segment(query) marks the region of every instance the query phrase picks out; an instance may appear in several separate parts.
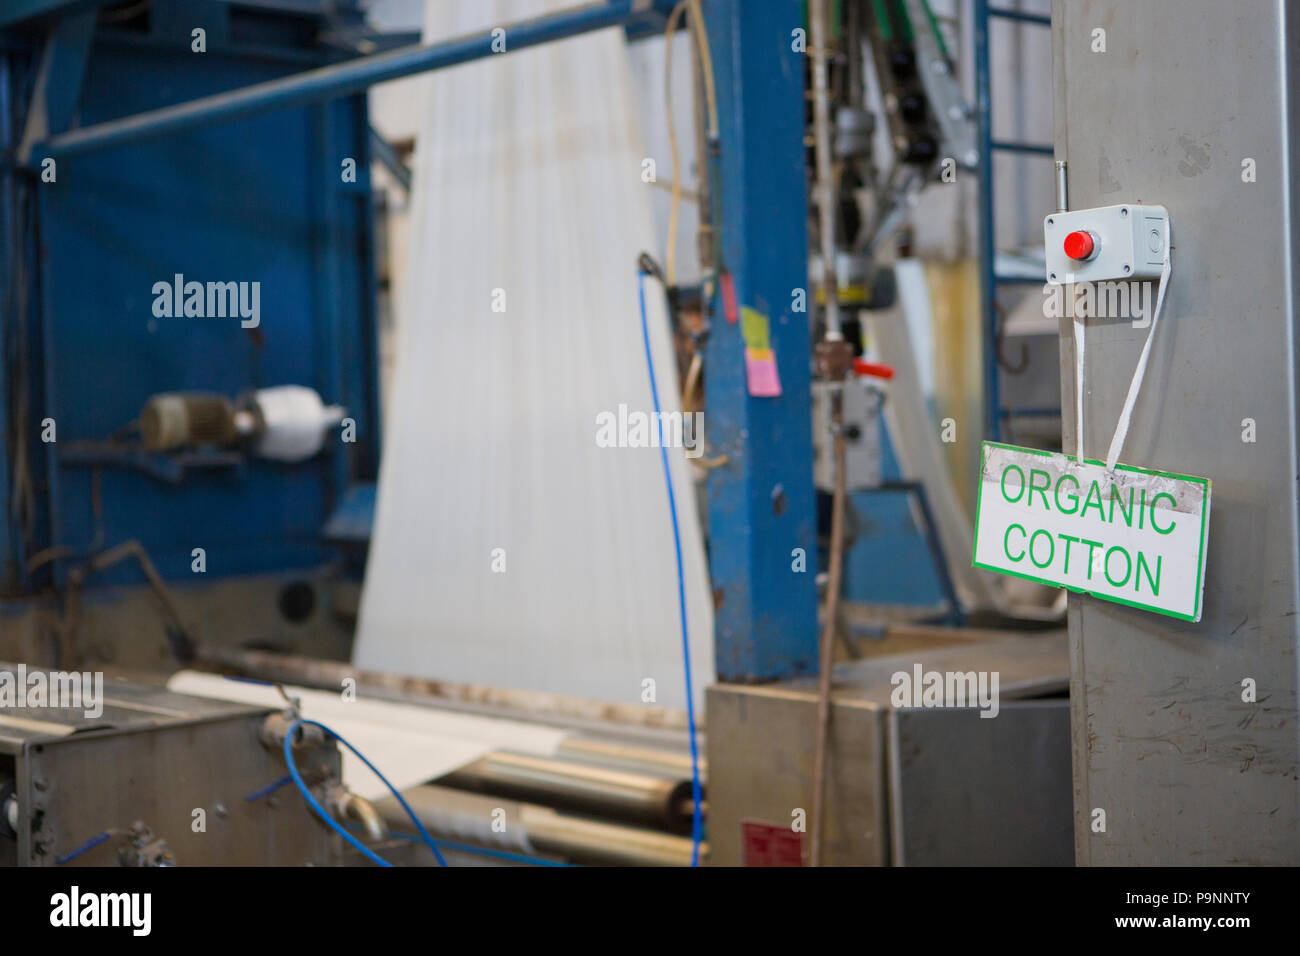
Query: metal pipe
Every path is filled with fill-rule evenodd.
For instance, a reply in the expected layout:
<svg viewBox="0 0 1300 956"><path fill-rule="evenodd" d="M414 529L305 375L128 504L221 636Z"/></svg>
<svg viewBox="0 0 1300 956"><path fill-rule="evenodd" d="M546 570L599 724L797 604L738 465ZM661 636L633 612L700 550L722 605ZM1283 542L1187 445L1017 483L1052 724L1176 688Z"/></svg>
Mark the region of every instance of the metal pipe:
<svg viewBox="0 0 1300 956"><path fill-rule="evenodd" d="M412 186L413 174L410 168L402 161L393 145L371 126L368 131L369 141L372 155L380 162L401 188L403 192L409 195Z"/></svg>
<svg viewBox="0 0 1300 956"><path fill-rule="evenodd" d="M1056 181L1056 191L1057 211L1062 213L1069 211L1068 188L1068 178L1067 161L1058 159L1055 163Z"/></svg>
<svg viewBox="0 0 1300 956"><path fill-rule="evenodd" d="M691 825L691 780L687 777L635 772L529 755L495 751L437 780L438 785L546 805L551 807L632 822L678 832L688 832Z"/></svg>
<svg viewBox="0 0 1300 956"><path fill-rule="evenodd" d="M538 852L559 855L578 862L618 865L671 866L690 867L692 862L692 842L690 838L670 835L642 829L566 816L546 808L524 805L523 820L530 838ZM702 864L707 860L708 843L700 843L699 859Z"/></svg>
<svg viewBox="0 0 1300 956"><path fill-rule="evenodd" d="M532 855L537 853L522 822L522 803L431 785L419 785L403 790L403 796L421 822L433 836L487 848ZM409 818L395 797L387 796L375 802L376 810L390 830L409 834L415 830Z"/></svg>
<svg viewBox="0 0 1300 956"><path fill-rule="evenodd" d="M991 140L990 149L999 151L1032 155L1050 156L1054 154L1054 149L1052 145L1002 140Z"/></svg>
<svg viewBox="0 0 1300 956"><path fill-rule="evenodd" d="M835 638L842 584L847 490L846 485L846 466L847 446L843 422L843 385L831 392L831 410L835 472L824 631L821 642L817 721L813 768L813 803L809 862L814 868L821 865L826 798L825 794L829 744L829 731Z"/></svg>
<svg viewBox="0 0 1300 956"><path fill-rule="evenodd" d="M692 846L689 838L559 814L550 808L462 792L425 784L402 791L403 796L432 836L493 848L590 864L688 867L691 862ZM397 801L390 797L376 803L377 809L391 830L412 833L412 824ZM706 845L701 847L701 860L707 851Z"/></svg>
<svg viewBox="0 0 1300 956"><path fill-rule="evenodd" d="M827 339L838 339L842 337L838 303L838 284L835 265L836 252L835 235L836 210L834 185L832 177L830 96L828 79L829 13L830 0L811 0L809 7L813 59L815 163L818 200L822 267L822 289L826 312Z"/></svg>
<svg viewBox="0 0 1300 956"><path fill-rule="evenodd" d="M372 803L353 793L348 793L343 799L341 808L345 817L353 820L360 824L371 841L376 842L387 839L389 835L387 824Z"/></svg>
<svg viewBox="0 0 1300 956"><path fill-rule="evenodd" d="M60 650L62 666L71 667L78 657L77 632L80 621L80 592L86 578L91 574L101 571L130 558L136 559L150 587L160 602L172 652L178 659L186 659L197 645L182 618L179 608L166 583L157 570L147 551L138 539L132 539L105 551L92 558L84 569L75 569L69 576L66 613L61 640Z"/></svg>
<svg viewBox="0 0 1300 956"><path fill-rule="evenodd" d="M63 157L121 145L214 122L223 122L360 92L374 85L420 73L462 64L498 53L511 52L607 28L654 21L671 7L669 0L603 0L434 44L413 46L352 60L151 111L59 134L33 145L28 155L19 157L23 165L36 168L45 157Z"/></svg>

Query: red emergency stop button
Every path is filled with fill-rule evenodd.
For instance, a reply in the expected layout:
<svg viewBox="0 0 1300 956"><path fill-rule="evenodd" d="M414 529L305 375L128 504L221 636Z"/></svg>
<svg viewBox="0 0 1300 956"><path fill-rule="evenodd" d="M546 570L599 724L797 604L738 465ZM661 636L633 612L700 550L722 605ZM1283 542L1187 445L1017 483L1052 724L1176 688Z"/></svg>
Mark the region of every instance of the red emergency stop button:
<svg viewBox="0 0 1300 956"><path fill-rule="evenodd" d="M1064 240L1064 251L1067 257L1073 260L1087 260L1092 258L1096 250L1096 244L1093 236L1089 231L1080 230L1069 233Z"/></svg>

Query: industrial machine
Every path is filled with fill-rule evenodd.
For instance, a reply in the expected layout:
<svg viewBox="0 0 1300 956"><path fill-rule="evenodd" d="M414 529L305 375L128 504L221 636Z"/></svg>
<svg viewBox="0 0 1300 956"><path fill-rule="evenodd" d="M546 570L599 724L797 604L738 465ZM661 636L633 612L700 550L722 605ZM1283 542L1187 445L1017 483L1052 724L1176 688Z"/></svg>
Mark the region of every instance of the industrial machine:
<svg viewBox="0 0 1300 956"><path fill-rule="evenodd" d="M230 671L215 651L263 649L338 661L349 656L379 458L376 227L370 173L372 155L400 174L397 153L368 126L365 91L371 84L488 54L492 46L455 40L418 48L418 34L380 34L367 25L361 3L271 0L84 1L26 3L0 11L0 210L4 356L0 376L0 654L36 665L166 672L196 660ZM149 685L111 685L104 714L92 721L18 715L9 720L12 759L1 770L12 862L55 863L101 831L109 835L74 859L88 864L143 859L180 864L350 862L355 857L290 790L245 800L285 774L254 732L278 705L234 706L193 699ZM548 759L493 751L441 781L453 797L411 800L445 838L468 835L455 814L478 802L495 809L511 796L514 849L580 862L689 863L701 848L682 836L681 754L655 746ZM671 5L619 2L572 10L511 30L512 49L610 26L661 32ZM204 840L187 815L205 807L213 829L240 826L238 841ZM498 840L485 812L471 832L481 842ZM384 850L403 860L423 849L389 841ZM105 767L122 768L123 781L104 780ZM412 823L398 807L395 829Z"/></svg>
<svg viewBox="0 0 1300 956"><path fill-rule="evenodd" d="M1289 165L1295 121L1278 84L1292 73L1293 16L1281 5L1056 0L1052 15L1058 170L1071 172L1055 214L1150 206L1161 242L1137 262L1076 219L1033 282L1069 283L1082 262L1138 266L1131 281L1168 274L1170 242L1178 250L1158 347L1128 441L1146 463L1213 478L1217 502L1202 620L1173 623L1078 595L1066 599L1033 583L993 593L971 567L952 482L905 330L917 283L891 267L909 214L928 185L975 173L982 187L986 386L980 424L995 439L1002 420L991 197L993 147L1052 153L992 138L988 99L988 3L973 2L979 97L969 103L947 29L925 0L601 0L504 26L510 52L614 27L635 38L694 27L701 275L681 284L646 255L641 272L662 278L683 348L687 398L708 413L705 491L716 672L701 727L689 711L362 671L349 665L381 456L378 292L384 281L372 160L409 188L402 152L370 127L368 88L501 53L495 31L432 39L374 30L358 0L13 0L0 16L0 658L55 674L112 672L98 712L0 707L0 865L353 865L382 856L396 862L712 865L1294 862L1300 852L1295 646L1298 567ZM1089 325L1083 338L1062 318L1060 368L1065 448L1101 454L1148 333L1121 323ZM305 694L348 702L340 718L401 733L420 773L375 800L347 790L338 734L290 726ZM934 576L939 600L924 623L863 622L841 603L850 559L888 583ZM1202 70L1207 31L1231 48L1238 84ZM224 703L167 687L215 673L238 678ZM753 388L754 354L781 367L778 388ZM946 490L898 475L902 458L947 481ZM1087 382L1076 382L1076 342L1087 343ZM1148 236L1129 220L1126 249L1137 254ZM1016 9L996 15L1042 26L1045 17ZM894 551L893 527L905 526L911 551ZM763 313L759 349L747 312ZM1242 110L1242 88L1264 99Z"/></svg>
<svg viewBox="0 0 1300 956"><path fill-rule="evenodd" d="M285 727L280 711L178 694L142 683L99 677L100 686L92 688L92 674L76 674L79 707L57 706L46 695L60 679L55 673L0 663L10 694L0 718L0 866L339 865L343 860L342 841L307 811L290 786L281 752ZM339 750L319 738L300 745L300 771L323 797L330 790L340 811L356 802L342 790Z"/></svg>
<svg viewBox="0 0 1300 956"><path fill-rule="evenodd" d="M920 631L891 638L873 656L838 666L833 690L823 860L826 865L1070 865L1073 859L1070 798L1068 669L1064 636L1022 637ZM804 679L766 685L715 685L708 695L711 865L800 866L808 859L812 822L808 782L814 770L812 748L819 704L816 681ZM898 694L905 678L958 672L971 676L997 674L1000 706L994 719L984 719L975 696L957 701L950 692L921 707L921 700Z"/></svg>
<svg viewBox="0 0 1300 956"><path fill-rule="evenodd" d="M123 128L122 119L352 57L367 35L359 6L351 3L205 2L23 3L0 12L0 148L7 156L1 192L5 361L0 376L0 499L7 503L0 525L0 590L5 610L0 644L12 658L154 668L175 663L176 630L189 642L229 640L340 657L346 653L358 585L355 563L323 531L334 513L373 482L379 451L374 238L365 99L356 93L223 125L195 127L140 144L44 154L51 137ZM140 560L104 562L103 552L129 540ZM339 174L345 156L361 171L351 182ZM83 595L69 614L67 594Z"/></svg>
<svg viewBox="0 0 1300 956"><path fill-rule="evenodd" d="M364 92L370 85L491 55L491 34L431 42L373 31L353 0L174 0L164 3L33 0L0 11L0 212L5 359L0 369L0 596L0 654L46 664L171 671L191 663L249 677L337 691L349 652L379 456L373 157L406 182L398 153L369 127ZM782 815L752 804L753 771L784 761L757 723L733 718L785 693L752 685L807 678L819 669L816 574L790 574L791 548L818 553L812 430L844 435L842 378L861 355L856 309L891 303L891 278L880 259L917 193L955 163L967 171L980 163L974 125L939 25L924 0L845 4L832 18L827 4L711 0L688 11L707 25L716 125L701 142L711 201L701 220L703 287L669 289L669 299L721 317L738 304L764 308L784 381L779 397L749 391L738 325L704 320L697 335L714 458L708 483L718 685L710 694L711 809L720 863L736 863L742 825ZM633 736L607 706L593 722L583 706L539 695L520 700L491 688L424 687L417 704L455 710L471 698L487 718L520 717L544 726L581 714L581 747L542 756L495 749L408 792L420 818L440 836L556 860L679 863L709 859L709 845L682 832L704 809L683 754L688 722L660 708L632 708ZM192 833L175 833L178 806L236 805L228 786L249 784L274 761L248 733L276 707L203 706L156 691L147 705L176 718L98 721L89 732L23 731L10 772L18 861L61 855L79 830L141 826L115 838L168 862L241 862L254 857L205 855ZM831 725L831 830L847 806L865 798L880 814L871 847L831 843L834 862L940 861L917 848L922 819L908 772L885 780L885 764L911 766L896 742L860 768L852 723ZM197 733L239 736L223 745L235 767L195 768L185 784L142 804L135 789L112 805L59 803L84 785L84 769L52 760L158 740L194 751ZM511 51L612 26L639 37L669 28L686 9L668 0L608 0L508 26ZM879 487L879 393L854 390L848 415L859 439L853 486ZM339 845L298 805L293 833L259 862L339 862ZM929 725L882 709L879 666L834 691L872 715L864 739ZM895 162L882 172L865 76L874 67ZM1029 737L1047 742L1060 728L1060 702L1025 709ZM836 436L822 442L818 478L828 503L836 497ZM1059 660L1043 660L1020 676L1038 691L1060 684ZM367 693L413 695L402 675L369 675ZM504 839L483 820L505 802L516 824ZM790 292L807 286L806 268L818 281L813 310L795 305ZM819 354L818 413L813 414L813 336L833 343ZM790 692L826 708L831 692L796 683ZM980 741L1015 765L1017 750L1000 734ZM410 829L403 808L379 804L388 826ZM273 818L268 803L239 809L265 829ZM943 561L933 520L925 520L931 557ZM828 526L820 537L825 555L844 550ZM126 713L136 691L123 684L113 706ZM1038 768L1059 788L1058 762ZM959 600L949 587L949 616L960 620ZM805 176L805 132L816 142ZM866 788L842 791L844 773Z"/></svg>

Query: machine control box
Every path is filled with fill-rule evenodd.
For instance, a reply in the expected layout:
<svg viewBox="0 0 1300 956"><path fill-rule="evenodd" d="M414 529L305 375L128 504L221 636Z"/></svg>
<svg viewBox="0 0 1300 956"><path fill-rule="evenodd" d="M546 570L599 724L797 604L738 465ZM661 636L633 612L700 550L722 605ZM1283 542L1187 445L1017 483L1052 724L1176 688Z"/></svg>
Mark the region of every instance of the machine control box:
<svg viewBox="0 0 1300 956"><path fill-rule="evenodd" d="M843 425L846 437L846 488L851 492L879 487L882 481L880 414L882 400L880 392L859 381L851 381L843 390ZM814 485L820 490L833 493L835 485L835 472L831 420L830 383L814 382L813 388Z"/></svg>
<svg viewBox="0 0 1300 956"><path fill-rule="evenodd" d="M1161 274L1169 238L1168 210L1160 205L1121 204L1049 214L1044 221L1047 283L1054 285L1079 282L1119 281L1133 279L1156 279Z"/></svg>

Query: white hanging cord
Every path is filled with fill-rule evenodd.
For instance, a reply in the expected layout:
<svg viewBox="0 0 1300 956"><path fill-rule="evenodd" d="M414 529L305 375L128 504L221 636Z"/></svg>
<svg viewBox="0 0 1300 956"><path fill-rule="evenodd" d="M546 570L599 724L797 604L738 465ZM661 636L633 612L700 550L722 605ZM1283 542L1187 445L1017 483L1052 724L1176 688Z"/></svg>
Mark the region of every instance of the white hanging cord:
<svg viewBox="0 0 1300 956"><path fill-rule="evenodd" d="M1149 332L1131 382L1119 420L1107 454L1107 473L1113 473L1128 433L1135 404L1142 385L1171 273L1171 254L1172 236L1170 222L1166 219L1164 255L1158 294Z"/></svg>
<svg viewBox="0 0 1300 956"><path fill-rule="evenodd" d="M1113 473L1129 431L1133 411L1143 382L1171 273L1171 257L1172 235L1170 223L1166 218L1165 229L1165 246L1157 296L1149 331L1129 388L1107 455L1106 467L1107 473ZM1084 317L1078 315L1073 283L1070 285L1070 301L1073 318L1076 359L1075 365L1076 431L1076 456L1078 464L1083 462L1085 362L1086 335Z"/></svg>
<svg viewBox="0 0 1300 956"><path fill-rule="evenodd" d="M1083 413L1084 404L1083 400L1085 376L1085 325L1082 317L1074 313L1073 318L1074 337L1076 352L1075 374L1076 390L1076 444L1077 450L1076 459L1079 464L1083 463L1084 420ZM1070 288L1071 304L1071 311L1073 314L1077 304L1074 299L1075 290L1072 284Z"/></svg>

